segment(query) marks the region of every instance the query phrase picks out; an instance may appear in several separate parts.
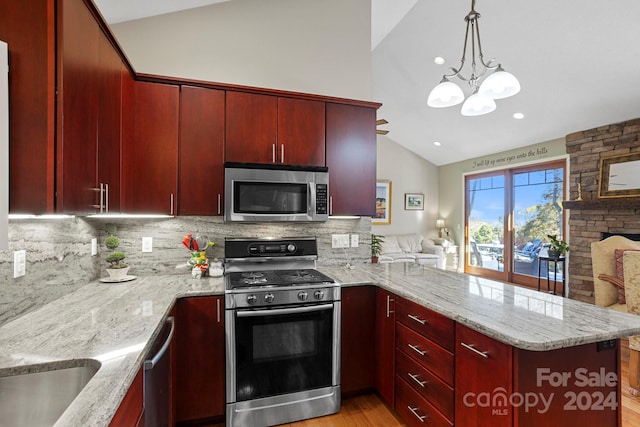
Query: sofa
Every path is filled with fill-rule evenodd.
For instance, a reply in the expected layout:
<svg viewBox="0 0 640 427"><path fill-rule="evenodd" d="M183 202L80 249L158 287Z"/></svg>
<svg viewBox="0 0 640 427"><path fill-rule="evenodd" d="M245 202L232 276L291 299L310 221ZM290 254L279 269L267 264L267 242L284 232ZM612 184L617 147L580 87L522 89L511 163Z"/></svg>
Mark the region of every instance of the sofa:
<svg viewBox="0 0 640 427"><path fill-rule="evenodd" d="M412 262L422 265L446 269L446 253L445 249L442 245L442 239L432 239L426 238L419 234L404 234L400 235L385 235L379 258L380 263Z"/></svg>

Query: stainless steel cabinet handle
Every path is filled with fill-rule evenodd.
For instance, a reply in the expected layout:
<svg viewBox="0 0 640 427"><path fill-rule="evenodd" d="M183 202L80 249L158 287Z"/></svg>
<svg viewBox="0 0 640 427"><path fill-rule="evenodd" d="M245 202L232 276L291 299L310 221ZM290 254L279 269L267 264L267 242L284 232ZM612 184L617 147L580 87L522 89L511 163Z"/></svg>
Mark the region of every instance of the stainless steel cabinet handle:
<svg viewBox="0 0 640 427"><path fill-rule="evenodd" d="M410 373L408 373L408 376L414 381L422 387L424 388L427 382L425 381L421 381L419 380L417 375Z"/></svg>
<svg viewBox="0 0 640 427"><path fill-rule="evenodd" d="M285 156L285 147L283 143L281 146L281 164L282 162L284 165L285 160L284 162Z"/></svg>
<svg viewBox="0 0 640 427"><path fill-rule="evenodd" d="M166 323L170 323L171 327L169 334L165 342L161 348L158 352L152 359L144 361L144 369L147 370L153 369L153 368L158 362L162 357L168 348L170 344L174 334L175 324L173 315L166 319Z"/></svg>
<svg viewBox="0 0 640 427"><path fill-rule="evenodd" d="M390 303L394 301L389 295L387 295L386 308L386 317L389 318L392 313L394 313L390 308Z"/></svg>
<svg viewBox="0 0 640 427"><path fill-rule="evenodd" d="M104 211L104 202L103 204L104 198L104 184L102 183L100 183L100 213L103 213Z"/></svg>
<svg viewBox="0 0 640 427"><path fill-rule="evenodd" d="M414 408L410 407L412 406L407 406L407 408L411 411L414 416L420 420L420 422L424 423L426 418L428 418L425 416L420 416L417 412L418 407Z"/></svg>
<svg viewBox="0 0 640 427"><path fill-rule="evenodd" d="M489 358L488 352L484 351L481 351L475 348L473 344L467 344L463 342L461 342L461 344L463 347L468 349L484 358Z"/></svg>
<svg viewBox="0 0 640 427"><path fill-rule="evenodd" d="M105 212L109 213L109 185L105 183Z"/></svg>
<svg viewBox="0 0 640 427"><path fill-rule="evenodd" d="M221 195L219 192L217 197L218 199L217 212L219 216L221 213Z"/></svg>
<svg viewBox="0 0 640 427"><path fill-rule="evenodd" d="M408 348L409 347L417 353L421 355L422 356L424 356L428 353L425 351L420 350L417 346L410 344L408 344Z"/></svg>
<svg viewBox="0 0 640 427"><path fill-rule="evenodd" d="M426 325L427 322L425 320L421 319L416 316L412 315L408 315L408 317L417 322L423 325Z"/></svg>
<svg viewBox="0 0 640 427"><path fill-rule="evenodd" d="M331 195L329 198L329 215L333 215L333 200Z"/></svg>
<svg viewBox="0 0 640 427"><path fill-rule="evenodd" d="M272 163L276 163L276 144L272 144Z"/></svg>
<svg viewBox="0 0 640 427"><path fill-rule="evenodd" d="M171 193L170 198L170 215L173 215L174 213L174 195L175 194Z"/></svg>
<svg viewBox="0 0 640 427"><path fill-rule="evenodd" d="M221 305L221 301L219 297L216 301L217 311L217 323L220 323L221 319L221 309L220 311Z"/></svg>

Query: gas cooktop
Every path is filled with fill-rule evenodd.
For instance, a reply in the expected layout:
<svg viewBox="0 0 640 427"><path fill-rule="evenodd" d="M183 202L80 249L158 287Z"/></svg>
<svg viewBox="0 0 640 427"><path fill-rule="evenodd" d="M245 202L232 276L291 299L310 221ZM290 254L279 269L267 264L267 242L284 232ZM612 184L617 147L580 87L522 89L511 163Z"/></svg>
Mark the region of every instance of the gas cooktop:
<svg viewBox="0 0 640 427"><path fill-rule="evenodd" d="M227 273L228 289L238 289L245 288L287 286L307 284L330 283L335 282L330 277L314 269L289 269L285 270L263 270Z"/></svg>

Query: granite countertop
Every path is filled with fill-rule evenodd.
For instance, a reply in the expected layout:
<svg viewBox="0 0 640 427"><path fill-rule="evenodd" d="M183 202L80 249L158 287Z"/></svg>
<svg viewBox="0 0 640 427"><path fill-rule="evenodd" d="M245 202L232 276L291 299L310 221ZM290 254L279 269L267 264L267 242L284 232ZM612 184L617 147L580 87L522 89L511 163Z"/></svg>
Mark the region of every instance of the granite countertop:
<svg viewBox="0 0 640 427"><path fill-rule="evenodd" d="M375 283L380 287L435 311L473 329L502 342L524 350L545 351L640 334L640 316L624 313L542 292L465 274L421 266L411 263L392 263L388 264L367 264L357 265L350 269L343 267L318 267L340 283Z"/></svg>
<svg viewBox="0 0 640 427"><path fill-rule="evenodd" d="M138 278L134 281L116 284L93 282L67 295L0 327L0 376L88 364L100 363L99 370L57 422L55 426L107 426L127 391L176 299L187 296L220 295L224 293L223 279L219 278L192 279L188 276L169 275ZM401 263L397 264L362 264L349 268L338 266L321 266L317 267L344 285L373 284L418 303L498 340L525 350L543 351L640 334L640 317L617 312L564 298L458 273Z"/></svg>

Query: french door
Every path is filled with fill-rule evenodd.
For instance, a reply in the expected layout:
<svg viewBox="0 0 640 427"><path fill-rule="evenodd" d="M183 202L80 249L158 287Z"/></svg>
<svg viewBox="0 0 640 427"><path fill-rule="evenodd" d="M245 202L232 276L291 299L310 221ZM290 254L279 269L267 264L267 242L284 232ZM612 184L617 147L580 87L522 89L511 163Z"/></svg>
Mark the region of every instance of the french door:
<svg viewBox="0 0 640 427"><path fill-rule="evenodd" d="M465 176L465 272L467 273L529 286L537 286L538 276L547 277L549 266L547 262L539 262L539 257L546 255L549 240L548 235L555 235L564 238L564 213L561 202L565 199L565 160L550 162Z"/></svg>

